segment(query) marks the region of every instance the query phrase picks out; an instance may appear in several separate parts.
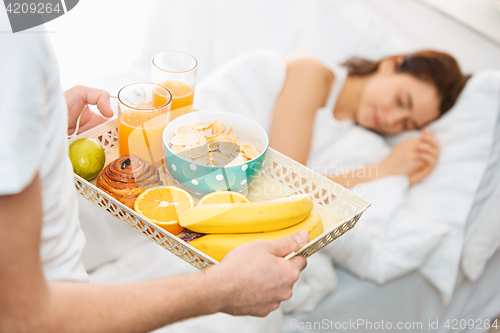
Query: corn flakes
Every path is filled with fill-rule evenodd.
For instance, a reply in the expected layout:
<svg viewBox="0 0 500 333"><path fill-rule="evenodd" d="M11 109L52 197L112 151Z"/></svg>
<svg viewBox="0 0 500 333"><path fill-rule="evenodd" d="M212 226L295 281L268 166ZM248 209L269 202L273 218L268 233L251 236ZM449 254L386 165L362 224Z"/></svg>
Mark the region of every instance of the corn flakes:
<svg viewBox="0 0 500 333"><path fill-rule="evenodd" d="M237 135L231 132L233 126L228 126L226 130L223 122L219 120L213 120L205 124L198 122L192 125L182 125L175 129L175 136L171 138L170 142L172 152L188 160L201 165L221 167L227 165L236 165L244 163L261 155L254 146L240 142Z"/></svg>

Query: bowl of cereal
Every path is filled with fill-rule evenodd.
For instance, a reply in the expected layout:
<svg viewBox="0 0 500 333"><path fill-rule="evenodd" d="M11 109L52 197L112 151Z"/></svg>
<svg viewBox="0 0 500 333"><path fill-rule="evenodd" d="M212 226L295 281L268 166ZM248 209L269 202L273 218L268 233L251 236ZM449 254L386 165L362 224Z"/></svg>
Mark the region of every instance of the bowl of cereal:
<svg viewBox="0 0 500 333"><path fill-rule="evenodd" d="M269 144L267 133L259 124L248 118L235 113L220 111L197 111L178 117L168 124L163 133L163 149L166 165L171 176L177 181L178 185L195 195L200 196L219 190L227 190L239 192L244 192L252 180L258 176L262 167Z"/></svg>

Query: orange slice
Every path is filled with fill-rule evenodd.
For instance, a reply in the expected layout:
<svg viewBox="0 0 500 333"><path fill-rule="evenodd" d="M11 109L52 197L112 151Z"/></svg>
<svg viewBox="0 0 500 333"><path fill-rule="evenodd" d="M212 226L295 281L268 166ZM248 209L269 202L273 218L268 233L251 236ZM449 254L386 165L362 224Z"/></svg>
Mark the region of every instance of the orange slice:
<svg viewBox="0 0 500 333"><path fill-rule="evenodd" d="M208 204L234 203L250 203L249 199L243 195L237 192L227 191L217 191L208 194L201 198L197 204L197 206Z"/></svg>
<svg viewBox="0 0 500 333"><path fill-rule="evenodd" d="M175 235L185 229L178 224L178 214L187 210L194 206L194 201L191 195L185 190L172 186L161 186L159 187L154 187L146 190L139 195L135 201L134 206L134 210L138 213L148 218L154 223L162 228Z"/></svg>

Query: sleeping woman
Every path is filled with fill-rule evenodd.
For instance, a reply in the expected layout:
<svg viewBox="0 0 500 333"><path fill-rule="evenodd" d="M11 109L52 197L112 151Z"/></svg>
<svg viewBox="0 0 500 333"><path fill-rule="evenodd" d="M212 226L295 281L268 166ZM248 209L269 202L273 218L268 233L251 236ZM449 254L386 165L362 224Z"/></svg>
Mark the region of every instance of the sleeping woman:
<svg viewBox="0 0 500 333"><path fill-rule="evenodd" d="M439 152L439 146L432 134L422 128L442 115L452 107L469 77L462 74L456 60L446 53L427 50L404 55L392 56L376 62L353 57L341 66L327 67L315 58L301 56L287 59L287 72L285 82L276 102L270 129L270 146L301 163L318 165L329 163L321 153L357 125L381 135L392 135L412 130L421 130L420 135L402 142L395 146L384 159L375 165L355 165L356 172L321 172L336 182L347 187L389 175L408 175L411 186L430 174L435 165Z"/></svg>

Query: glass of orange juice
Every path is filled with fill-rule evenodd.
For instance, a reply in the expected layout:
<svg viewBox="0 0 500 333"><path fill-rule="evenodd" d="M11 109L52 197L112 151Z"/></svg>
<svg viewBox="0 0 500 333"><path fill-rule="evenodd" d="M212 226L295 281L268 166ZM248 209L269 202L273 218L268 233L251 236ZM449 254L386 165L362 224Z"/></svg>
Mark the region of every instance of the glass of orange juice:
<svg viewBox="0 0 500 333"><path fill-rule="evenodd" d="M172 95L168 89L158 84L157 83L136 83L125 86L118 93L118 139L120 156L129 155L136 155L158 167L162 164L163 159L162 142L162 133L169 120Z"/></svg>
<svg viewBox="0 0 500 333"><path fill-rule="evenodd" d="M196 78L197 62L195 58L187 53L179 52L166 52L156 55L152 60L152 81L167 88L172 92L171 114L170 121L179 116L193 111L193 103L195 82Z"/></svg>

